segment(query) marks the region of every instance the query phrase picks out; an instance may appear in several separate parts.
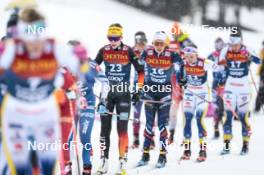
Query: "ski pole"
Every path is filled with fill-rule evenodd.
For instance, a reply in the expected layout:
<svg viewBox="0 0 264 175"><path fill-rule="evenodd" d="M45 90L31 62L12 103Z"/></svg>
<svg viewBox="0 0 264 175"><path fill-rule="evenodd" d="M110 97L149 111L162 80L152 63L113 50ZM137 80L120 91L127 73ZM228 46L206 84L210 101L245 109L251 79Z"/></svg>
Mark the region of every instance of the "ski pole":
<svg viewBox="0 0 264 175"><path fill-rule="evenodd" d="M74 102L73 100L69 100L69 103L70 113L72 117L72 125L73 139L74 141L77 140L77 135L76 131L77 131L74 119L75 114L74 116L73 102ZM79 162L78 149L76 145L75 150L77 165L78 175L81 175L81 172Z"/></svg>
<svg viewBox="0 0 264 175"><path fill-rule="evenodd" d="M225 101L223 97L220 96L220 97L229 109L229 111L230 109L232 113L235 118L238 119L239 118L237 113L233 110L231 105ZM203 100L208 103L212 103L212 102L204 98L203 98L197 94L187 88L185 89L187 90L192 94L197 97Z"/></svg>
<svg viewBox="0 0 264 175"><path fill-rule="evenodd" d="M103 114L107 114L118 117L120 118L121 116L121 118L125 116L120 115L122 114L118 114L111 112L106 112ZM144 124L144 122L139 121L141 120L128 118L129 121L136 121L141 123Z"/></svg>

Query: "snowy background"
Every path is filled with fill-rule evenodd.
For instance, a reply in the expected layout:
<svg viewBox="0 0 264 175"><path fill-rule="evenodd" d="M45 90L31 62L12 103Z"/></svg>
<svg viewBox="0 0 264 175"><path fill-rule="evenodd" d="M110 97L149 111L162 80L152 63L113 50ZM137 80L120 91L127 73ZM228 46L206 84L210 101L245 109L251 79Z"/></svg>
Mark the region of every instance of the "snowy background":
<svg viewBox="0 0 264 175"><path fill-rule="evenodd" d="M144 12L111 0L39 0L39 9L46 15L48 24L48 32L50 36L54 36L62 42L66 42L71 39L79 39L86 45L89 51L89 54L93 59L100 47L107 43L106 35L107 27L112 23L118 22L122 24L124 28L124 42L133 46L133 37L135 32L139 30L145 31L150 41L155 31L162 30L169 32L173 21L168 20ZM250 144L250 151L248 156L238 156L242 145L241 130L241 126L239 122L234 122L234 138L232 144L232 150L231 154L223 157L218 155L222 148L222 140L215 141L211 139L213 135L213 122L210 118L205 121L208 131L208 158L206 162L199 164L194 162L198 154L198 148L197 129L193 121L193 155L191 161L183 162L178 162L183 150L180 146L183 138L182 135L182 113L180 109L178 119L175 144L168 146L168 162L166 167L159 170L153 169L157 160L159 151L158 145L151 153L151 160L149 166L135 169L134 167L141 156L141 149L129 150L128 159L128 175L173 175L177 174L182 175L190 175L196 173L206 175L212 174L219 175L227 175L235 173L241 175L264 175L263 163L264 151L264 131L262 127L264 126L264 114L253 114L250 120L252 125L253 133ZM263 22L264 12L256 9L251 11L244 9L241 15L241 21L244 25L247 24L256 29L259 33L243 32L244 43L253 51L258 53L264 36L264 24ZM216 37L220 36L227 40L228 36L228 32L205 30L190 30L190 38L198 45L201 56L206 56L212 51L214 47L213 43ZM111 141L109 174L115 173L118 163L118 142L115 122L113 122ZM94 170L96 170L99 164L99 140L100 122L96 120L92 136L94 153L93 161L94 165ZM0 36L4 36L5 28L9 12L3 10L9 0L0 0ZM130 141L132 144L132 122L129 126ZM251 88L254 101L256 92L253 86ZM251 69L255 72L256 66L252 65ZM258 83L258 78L255 74L254 78ZM144 115L141 116L144 122ZM143 131L143 125L140 130ZM155 134L158 136L158 130Z"/></svg>

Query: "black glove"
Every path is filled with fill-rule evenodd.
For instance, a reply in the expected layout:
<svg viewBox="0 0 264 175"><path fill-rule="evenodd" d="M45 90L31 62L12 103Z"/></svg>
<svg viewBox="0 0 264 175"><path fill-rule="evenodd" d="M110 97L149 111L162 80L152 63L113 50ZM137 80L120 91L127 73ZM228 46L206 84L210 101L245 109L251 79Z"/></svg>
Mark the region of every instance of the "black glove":
<svg viewBox="0 0 264 175"><path fill-rule="evenodd" d="M99 114L103 114L107 112L106 104L106 100L101 99L98 105L97 106L97 111Z"/></svg>
<svg viewBox="0 0 264 175"><path fill-rule="evenodd" d="M180 87L186 89L187 87L187 80L185 79L180 79L179 82Z"/></svg>
<svg viewBox="0 0 264 175"><path fill-rule="evenodd" d="M141 98L142 94L143 93L141 89L133 93L131 101L132 101L132 105L135 105L133 106L137 105Z"/></svg>

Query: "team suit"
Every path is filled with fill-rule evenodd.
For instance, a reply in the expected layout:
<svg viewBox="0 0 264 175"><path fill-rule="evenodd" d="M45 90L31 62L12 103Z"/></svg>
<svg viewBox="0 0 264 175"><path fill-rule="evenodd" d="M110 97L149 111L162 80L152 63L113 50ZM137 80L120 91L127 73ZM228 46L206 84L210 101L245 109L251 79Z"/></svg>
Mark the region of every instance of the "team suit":
<svg viewBox="0 0 264 175"><path fill-rule="evenodd" d="M163 102L161 104L155 103L145 103L145 109L146 123L144 133L145 138L143 148L143 155L141 160L138 164L139 167L145 164L149 161L149 151L151 142L154 135L153 131L153 127L155 122L155 117L157 113L157 123L160 133L160 141L161 145L160 150L160 155L156 166L160 168L165 166L166 161L166 157L167 149L166 151L167 143L167 139L168 135L166 127L168 125L169 115L170 108L172 99L171 98L172 88L171 81L171 77L174 71L181 72L181 75L184 76L184 71L183 64L182 60L178 54L172 51L166 47L159 55L155 50L154 46L150 46L142 54L141 58L144 63L145 74L143 98L146 100L157 101Z"/></svg>
<svg viewBox="0 0 264 175"><path fill-rule="evenodd" d="M102 99L106 99L108 91L108 80L104 73L99 67L95 61L91 60L90 61L85 63L81 66L87 67L87 70L83 69L79 72L78 79L78 86L81 90L82 95L77 98L77 104L79 123L79 134L81 142L83 145L82 154L83 166L88 168L92 165L90 156L91 154L92 149L91 140L91 135L94 121L95 117L95 106L96 98L93 89L95 82L98 81L101 83L101 97Z"/></svg>
<svg viewBox="0 0 264 175"><path fill-rule="evenodd" d="M250 137L251 132L251 128L248 119L249 114L250 110L249 109L251 96L250 91L250 85L248 76L249 72L249 63L252 62L259 64L262 62L258 57L254 56L247 50L246 46L242 45L238 52L232 51L230 47L227 47L223 49L220 55L220 64L224 64L227 69L227 78L225 86L224 94L224 98L225 112L226 114L224 122L224 141L227 147L229 147L229 142L232 138L232 123L233 117L238 117L241 122L242 126L242 134L244 145L247 145ZM226 153L224 148L223 153ZM236 114L238 116L233 116ZM229 153L229 148L227 149Z"/></svg>
<svg viewBox="0 0 264 175"><path fill-rule="evenodd" d="M7 88L7 92L4 96L3 103L1 111L3 147L4 155L7 161L7 165L4 165L4 170L9 170L11 174L32 174L32 166L30 158L32 150L36 151L41 170L43 174L52 174L58 157L58 149L52 150L48 145L43 150L33 145L49 143L56 143L60 138L60 128L59 121L60 113L57 100L54 95L55 89L63 84L63 78L57 71L59 66L65 65L69 67L71 71L76 71L78 64L75 57L69 48L63 46L58 44L52 39L45 39L43 53L39 58L31 59L29 54L25 48L25 44L22 40L16 39L7 42L4 52L1 57L0 62L0 67L4 69L4 75Z"/></svg>
<svg viewBox="0 0 264 175"><path fill-rule="evenodd" d="M107 102L106 107L109 112L113 112L116 107L116 114L120 115L117 119L117 126L119 141L119 158L125 158L128 150L128 138L127 129L130 112L131 99L129 89L130 79L131 65L132 63L134 67L138 74L138 84L143 84L144 75L143 72L143 67L141 63L132 50L133 49L123 43L121 45L114 49L110 44L105 46L99 50L95 60L99 66L104 61L106 75L109 81L110 86L110 90L107 97ZM100 139L101 145L104 145L106 149L101 151L101 157L108 159L109 155L110 139L112 115L108 114L101 114L101 128ZM120 92L117 88L118 85L124 89Z"/></svg>
<svg viewBox="0 0 264 175"><path fill-rule="evenodd" d="M185 149L184 154L182 158L188 160L191 155L190 146L192 134L192 130L191 123L194 116L195 116L198 130L198 135L201 149L199 155L200 156L206 157L206 153L204 149L203 149L206 144L206 138L207 134L205 124L204 126L203 120L207 112L208 106L208 100L210 93L210 91L207 80L207 74L208 70L218 71L218 66L210 60L197 57L199 58L194 63L190 64L184 58L184 64L186 71L187 81L187 85L184 90L183 102L184 122L184 128L183 132L184 136L184 143Z"/></svg>

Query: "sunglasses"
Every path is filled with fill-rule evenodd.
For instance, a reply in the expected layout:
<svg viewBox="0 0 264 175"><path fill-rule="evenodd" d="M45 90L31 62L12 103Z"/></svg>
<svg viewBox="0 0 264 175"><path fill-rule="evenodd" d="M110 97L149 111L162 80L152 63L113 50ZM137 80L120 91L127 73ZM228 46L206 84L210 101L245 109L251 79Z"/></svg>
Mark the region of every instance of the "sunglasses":
<svg viewBox="0 0 264 175"><path fill-rule="evenodd" d="M184 56L186 58L193 58L197 55L194 53L184 53L183 57Z"/></svg>
<svg viewBox="0 0 264 175"><path fill-rule="evenodd" d="M154 42L154 44L153 42L154 46L164 46L166 44L163 42Z"/></svg>
<svg viewBox="0 0 264 175"><path fill-rule="evenodd" d="M121 37L111 36L109 36L107 37L110 42L116 42L121 40Z"/></svg>

